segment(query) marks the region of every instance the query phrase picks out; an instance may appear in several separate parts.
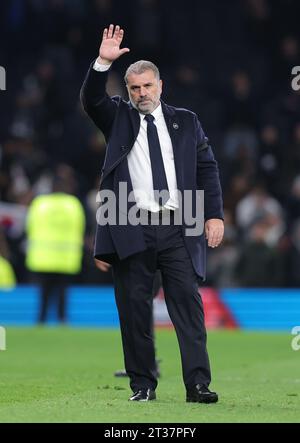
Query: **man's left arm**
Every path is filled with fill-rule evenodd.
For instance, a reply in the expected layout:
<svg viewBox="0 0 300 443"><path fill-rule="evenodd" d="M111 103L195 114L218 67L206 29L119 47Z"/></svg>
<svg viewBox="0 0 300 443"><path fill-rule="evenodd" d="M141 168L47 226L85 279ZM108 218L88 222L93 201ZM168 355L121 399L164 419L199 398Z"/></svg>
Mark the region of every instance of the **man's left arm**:
<svg viewBox="0 0 300 443"><path fill-rule="evenodd" d="M197 152L197 188L204 191L204 206L205 232L208 243L208 246L213 248L219 246L223 238L224 232L224 222L223 203L221 186L220 182L218 166L211 147L208 142L208 140L203 131L198 119L196 119Z"/></svg>

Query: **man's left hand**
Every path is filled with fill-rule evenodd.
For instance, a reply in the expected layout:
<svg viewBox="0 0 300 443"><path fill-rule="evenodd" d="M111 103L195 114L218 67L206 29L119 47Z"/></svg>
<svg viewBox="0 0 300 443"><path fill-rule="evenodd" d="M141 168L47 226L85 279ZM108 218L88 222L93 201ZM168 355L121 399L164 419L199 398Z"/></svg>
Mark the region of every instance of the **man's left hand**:
<svg viewBox="0 0 300 443"><path fill-rule="evenodd" d="M224 233L224 224L223 220L219 219L210 219L206 221L205 226L205 232L209 247L214 248L218 247L222 241Z"/></svg>

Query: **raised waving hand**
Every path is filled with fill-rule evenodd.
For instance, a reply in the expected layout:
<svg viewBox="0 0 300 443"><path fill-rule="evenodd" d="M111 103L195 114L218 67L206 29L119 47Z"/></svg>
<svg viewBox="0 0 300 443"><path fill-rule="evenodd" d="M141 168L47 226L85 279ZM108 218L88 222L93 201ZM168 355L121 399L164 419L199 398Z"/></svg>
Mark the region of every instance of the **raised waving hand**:
<svg viewBox="0 0 300 443"><path fill-rule="evenodd" d="M114 26L112 23L109 27L104 29L103 34L102 40L99 51L98 63L105 64L110 64L124 54L130 51L129 48L120 49L121 44L124 36L124 30L118 25Z"/></svg>

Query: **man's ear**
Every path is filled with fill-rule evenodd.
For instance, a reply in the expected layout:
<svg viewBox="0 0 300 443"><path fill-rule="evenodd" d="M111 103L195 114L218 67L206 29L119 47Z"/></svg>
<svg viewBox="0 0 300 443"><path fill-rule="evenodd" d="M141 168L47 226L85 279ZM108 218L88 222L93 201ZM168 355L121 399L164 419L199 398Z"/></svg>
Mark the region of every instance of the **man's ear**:
<svg viewBox="0 0 300 443"><path fill-rule="evenodd" d="M163 82L162 80L159 80L159 83L161 92L162 92Z"/></svg>

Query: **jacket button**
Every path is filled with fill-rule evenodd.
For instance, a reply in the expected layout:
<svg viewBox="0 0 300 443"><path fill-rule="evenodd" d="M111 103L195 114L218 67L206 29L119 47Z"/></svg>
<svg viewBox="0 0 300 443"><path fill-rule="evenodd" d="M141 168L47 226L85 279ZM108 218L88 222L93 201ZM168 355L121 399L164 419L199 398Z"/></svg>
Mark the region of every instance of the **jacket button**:
<svg viewBox="0 0 300 443"><path fill-rule="evenodd" d="M124 151L128 149L128 147L126 146L121 146L121 150Z"/></svg>

